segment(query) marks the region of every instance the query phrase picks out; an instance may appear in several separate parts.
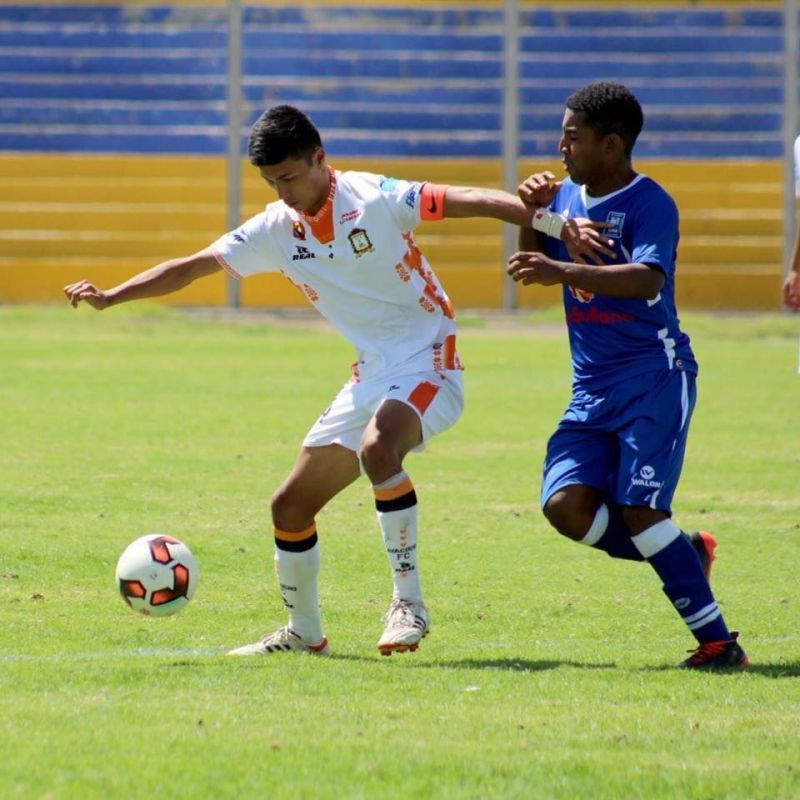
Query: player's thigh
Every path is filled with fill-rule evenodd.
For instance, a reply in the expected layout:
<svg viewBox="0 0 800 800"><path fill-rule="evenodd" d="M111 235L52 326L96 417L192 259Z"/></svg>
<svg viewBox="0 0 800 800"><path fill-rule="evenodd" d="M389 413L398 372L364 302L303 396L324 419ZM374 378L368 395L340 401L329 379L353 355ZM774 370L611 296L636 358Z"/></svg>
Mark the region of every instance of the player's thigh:
<svg viewBox="0 0 800 800"><path fill-rule="evenodd" d="M624 506L645 507L670 512L672 499L682 470L690 422L696 399L695 376L677 370L662 373L654 383L652 390L642 395L632 418L618 433L620 452L619 465L613 490L614 500Z"/></svg>
<svg viewBox="0 0 800 800"><path fill-rule="evenodd" d="M385 400L379 407L365 428L360 445L359 454L363 467L374 484L390 478L406 454L422 442L422 427L419 415L412 407L398 400ZM386 475L379 474L387 470L391 471Z"/></svg>
<svg viewBox="0 0 800 800"><path fill-rule="evenodd" d="M399 400L413 410L419 418L421 434L421 439L411 449L415 452L424 450L426 441L443 432L455 424L463 413L464 401L463 377L461 371L449 371L444 373L430 372L401 377L392 381L383 402L390 400Z"/></svg>
<svg viewBox="0 0 800 800"><path fill-rule="evenodd" d="M548 442L544 463L541 493L541 504L543 509L551 497L568 486L579 485L591 487L601 491L607 488L610 476L614 474L618 460L619 450L615 437L603 431L578 423L566 424L562 422Z"/></svg>
<svg viewBox="0 0 800 800"><path fill-rule="evenodd" d="M311 524L316 514L335 496L359 477L360 473L358 458L355 452L339 445L334 444L315 447L302 447L291 471L272 497L272 507L273 521L276 526L285 530L303 530Z"/></svg>

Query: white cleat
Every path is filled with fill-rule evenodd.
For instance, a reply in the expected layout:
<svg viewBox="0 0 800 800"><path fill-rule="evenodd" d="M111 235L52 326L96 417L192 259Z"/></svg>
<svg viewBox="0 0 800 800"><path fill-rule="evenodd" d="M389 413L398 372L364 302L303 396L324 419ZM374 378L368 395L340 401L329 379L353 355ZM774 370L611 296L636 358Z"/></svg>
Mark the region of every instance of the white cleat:
<svg viewBox="0 0 800 800"><path fill-rule="evenodd" d="M264 655L290 651L315 655L329 655L330 651L327 639L323 637L322 641L315 645L309 644L287 626L264 635L259 641L236 648L228 652L228 656L241 656Z"/></svg>
<svg viewBox="0 0 800 800"><path fill-rule="evenodd" d="M424 604L401 600L393 600L389 610L383 619L385 628L377 646L382 655L388 656L395 652L417 651L420 640L429 632L429 619L427 610Z"/></svg>

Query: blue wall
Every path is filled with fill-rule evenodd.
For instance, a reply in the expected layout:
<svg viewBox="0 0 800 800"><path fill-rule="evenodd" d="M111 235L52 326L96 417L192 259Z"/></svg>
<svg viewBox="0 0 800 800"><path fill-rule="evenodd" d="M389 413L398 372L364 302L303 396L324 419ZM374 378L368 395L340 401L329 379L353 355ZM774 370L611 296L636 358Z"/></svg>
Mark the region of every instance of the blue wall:
<svg viewBox="0 0 800 800"><path fill-rule="evenodd" d="M319 125L332 155L391 157L410 156L497 157L500 153L502 82L502 13L499 9L319 8L246 7L244 11L244 91L248 124L267 106L285 101L304 108ZM0 150L220 154L226 149L225 115L226 41L224 9L206 7L46 6L0 6ZM781 158L782 29L780 7L633 10L577 9L539 10L522 13L520 74L523 157L553 156L565 98L571 91L594 79L615 79L629 84L645 106L646 127L636 151L640 157L722 157Z"/></svg>

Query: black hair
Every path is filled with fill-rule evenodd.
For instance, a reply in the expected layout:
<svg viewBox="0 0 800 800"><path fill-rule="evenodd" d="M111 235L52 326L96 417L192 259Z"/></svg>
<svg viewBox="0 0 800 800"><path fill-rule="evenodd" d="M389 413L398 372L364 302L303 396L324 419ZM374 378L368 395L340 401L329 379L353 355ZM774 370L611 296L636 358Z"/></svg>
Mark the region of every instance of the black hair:
<svg viewBox="0 0 800 800"><path fill-rule="evenodd" d="M251 164L258 167L275 165L288 158L304 158L309 164L315 150L322 147L320 134L308 116L294 107L287 105L277 105L264 112L252 126L248 147L248 154Z"/></svg>
<svg viewBox="0 0 800 800"><path fill-rule="evenodd" d="M597 82L588 85L570 95L566 102L566 107L575 112L583 112L585 124L593 128L599 137L614 134L618 134L624 143L626 155L630 156L637 138L643 128L644 118L640 104L631 91L623 85L615 82Z"/></svg>

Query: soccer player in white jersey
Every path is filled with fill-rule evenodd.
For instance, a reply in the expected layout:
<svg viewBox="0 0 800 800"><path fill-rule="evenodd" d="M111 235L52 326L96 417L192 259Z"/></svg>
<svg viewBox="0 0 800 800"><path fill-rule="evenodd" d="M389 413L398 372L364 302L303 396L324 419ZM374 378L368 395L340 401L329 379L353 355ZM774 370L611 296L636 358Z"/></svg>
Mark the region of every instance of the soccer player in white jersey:
<svg viewBox="0 0 800 800"><path fill-rule="evenodd" d="M84 279L64 288L74 307L83 300L96 309L176 291L197 279L225 269L237 279L260 272L279 271L354 345L357 355L350 379L306 435L293 469L272 497L276 571L289 622L258 641L230 651L234 655L257 655L286 651L327 654L330 648L323 632L318 596L320 558L315 516L331 499L365 472L372 484L378 520L392 574L393 596L377 646L382 654L415 650L430 626L417 565L417 499L413 483L403 467L404 457L458 420L463 406L462 367L456 348L456 326L452 305L412 236L420 221L456 217L490 217L519 225L530 223L531 210L515 196L501 191L410 182L365 173L339 172L328 166L319 133L307 115L290 106L277 106L264 113L251 129L248 158L280 198L238 228L192 256L166 261L105 292ZM588 220L571 220L561 235L574 251L592 259L604 246L596 226Z"/></svg>
<svg viewBox="0 0 800 800"><path fill-rule="evenodd" d="M559 534L602 551L613 557L648 562L662 581L663 591L698 642L695 652L680 665L692 669L741 668L749 662L734 633L729 632L708 582L716 542L707 532L683 533L672 520L671 501L679 479L696 392L697 365L687 336L680 328L673 298L679 219L674 201L657 183L633 170L631 152L644 123L641 107L632 93L621 84L602 82L584 87L567 98L559 147L569 178L555 183L551 174L535 174L518 188L521 198L534 206L550 206L535 213L533 227L520 231L521 252L511 257L507 271L522 284L562 285L573 370L573 397L547 447L541 493L543 513ZM557 232L563 215L591 218L601 225L615 252L601 264L574 260L554 237L541 237L538 231Z"/></svg>
<svg viewBox="0 0 800 800"><path fill-rule="evenodd" d="M795 194L797 205L796 223L797 227L793 252L783 286L784 302L790 308L796 311L800 311L800 135L794 142L794 158Z"/></svg>

